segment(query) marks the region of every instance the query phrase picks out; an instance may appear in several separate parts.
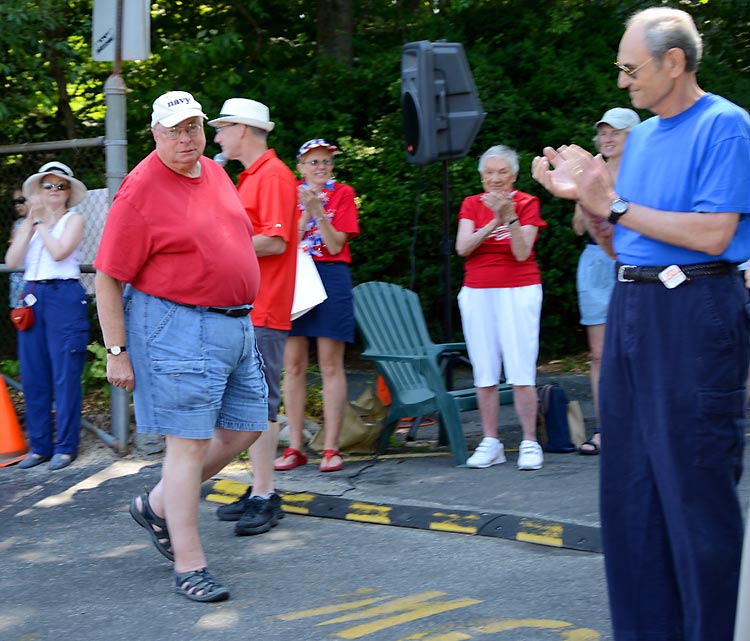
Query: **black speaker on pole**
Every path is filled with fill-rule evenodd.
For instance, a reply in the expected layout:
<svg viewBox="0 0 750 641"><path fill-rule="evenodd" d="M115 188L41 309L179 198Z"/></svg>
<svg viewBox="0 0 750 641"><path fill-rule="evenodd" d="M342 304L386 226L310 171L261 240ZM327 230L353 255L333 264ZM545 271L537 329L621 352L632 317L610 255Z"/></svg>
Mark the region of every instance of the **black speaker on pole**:
<svg viewBox="0 0 750 641"><path fill-rule="evenodd" d="M443 161L443 235L441 243L442 277L444 292L444 324L445 342L452 342L452 311L453 297L451 281L451 255L453 248L451 229L453 217L450 206L448 161L465 158L486 116L479 100L477 90L461 43L418 41L403 45L401 73L401 99L406 158L409 163L425 165ZM446 384L452 390L451 359L445 366Z"/></svg>
<svg viewBox="0 0 750 641"><path fill-rule="evenodd" d="M419 41L405 44L402 50L401 100L407 161L414 164L425 165L439 161L460 159L466 156L485 118L472 75L461 43Z"/></svg>

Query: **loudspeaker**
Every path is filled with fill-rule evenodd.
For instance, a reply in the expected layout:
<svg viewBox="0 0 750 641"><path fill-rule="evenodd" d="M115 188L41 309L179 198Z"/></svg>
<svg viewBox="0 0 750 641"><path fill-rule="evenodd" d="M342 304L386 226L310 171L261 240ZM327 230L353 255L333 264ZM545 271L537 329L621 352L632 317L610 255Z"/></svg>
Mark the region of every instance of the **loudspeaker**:
<svg viewBox="0 0 750 641"><path fill-rule="evenodd" d="M407 162L426 166L437 161L459 159L466 156L485 118L472 75L461 43L418 41L405 44L402 50L401 101Z"/></svg>

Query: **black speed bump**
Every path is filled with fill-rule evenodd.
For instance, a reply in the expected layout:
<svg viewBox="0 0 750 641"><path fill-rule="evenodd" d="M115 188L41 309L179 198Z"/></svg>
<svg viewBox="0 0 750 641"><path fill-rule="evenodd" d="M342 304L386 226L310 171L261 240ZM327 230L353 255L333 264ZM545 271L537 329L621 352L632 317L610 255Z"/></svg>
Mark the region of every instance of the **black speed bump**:
<svg viewBox="0 0 750 641"><path fill-rule="evenodd" d="M280 492L284 513L344 520L372 524L414 528L452 533L493 537L581 551L601 553L600 528L509 514L455 510L397 504L391 505L346 499L341 497L305 492ZM209 501L226 504L236 501L247 489L249 484L228 480L217 480L204 493L204 498Z"/></svg>

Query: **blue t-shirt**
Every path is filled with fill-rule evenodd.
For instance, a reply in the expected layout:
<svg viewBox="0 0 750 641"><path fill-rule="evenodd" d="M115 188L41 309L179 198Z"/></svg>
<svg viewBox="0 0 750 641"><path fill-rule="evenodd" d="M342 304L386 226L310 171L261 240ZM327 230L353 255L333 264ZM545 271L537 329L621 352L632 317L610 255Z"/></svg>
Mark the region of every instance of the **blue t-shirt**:
<svg viewBox="0 0 750 641"><path fill-rule="evenodd" d="M627 201L664 211L719 213L735 212L742 214L735 235L723 254L716 256L658 241L621 226L615 227L614 248L621 263L636 265L689 264L724 260L738 264L750 257L750 118L746 111L722 97L707 93L688 109L674 117L664 119L656 116L647 120L632 130L627 138L616 186L616 193Z"/></svg>

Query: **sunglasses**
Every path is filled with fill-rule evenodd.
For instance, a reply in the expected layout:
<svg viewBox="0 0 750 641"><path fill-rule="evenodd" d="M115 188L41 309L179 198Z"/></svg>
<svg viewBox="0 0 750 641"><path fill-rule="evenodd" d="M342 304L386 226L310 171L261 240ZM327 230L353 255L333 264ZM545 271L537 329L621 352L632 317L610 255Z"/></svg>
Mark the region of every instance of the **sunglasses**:
<svg viewBox="0 0 750 641"><path fill-rule="evenodd" d="M21 205L25 203L26 202L26 198L24 196L12 199L12 204L15 205Z"/></svg>
<svg viewBox="0 0 750 641"><path fill-rule="evenodd" d="M40 187L45 190L51 190L64 191L70 189L70 185L66 183L57 183L43 182Z"/></svg>

